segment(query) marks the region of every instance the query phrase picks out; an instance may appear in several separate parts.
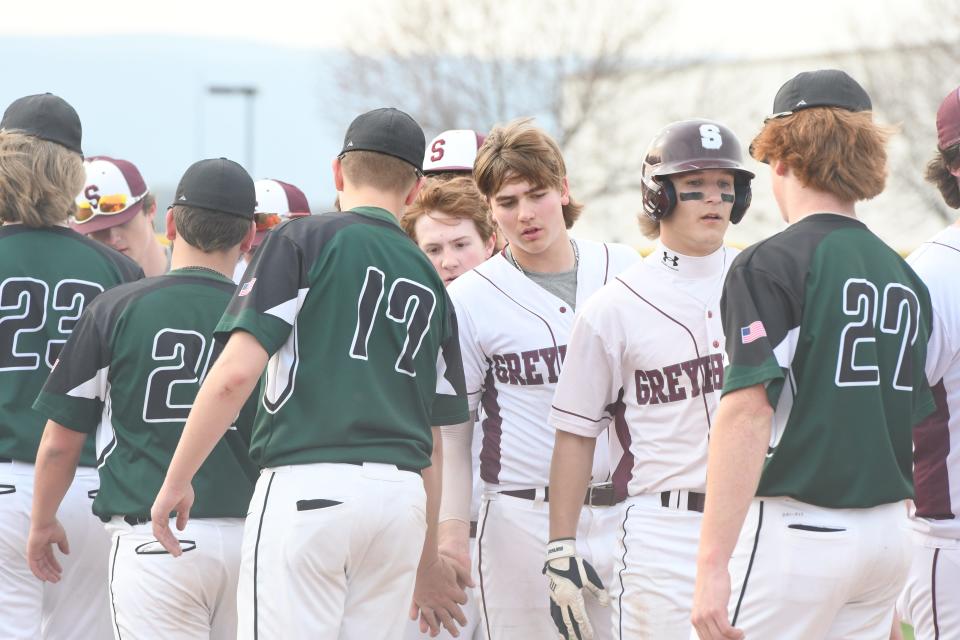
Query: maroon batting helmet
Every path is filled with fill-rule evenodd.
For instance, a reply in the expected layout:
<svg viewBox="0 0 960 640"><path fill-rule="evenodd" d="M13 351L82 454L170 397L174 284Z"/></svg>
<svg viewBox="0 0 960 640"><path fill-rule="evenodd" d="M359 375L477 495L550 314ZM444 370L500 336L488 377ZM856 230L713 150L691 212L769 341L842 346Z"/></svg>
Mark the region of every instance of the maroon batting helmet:
<svg viewBox="0 0 960 640"><path fill-rule="evenodd" d="M641 186L644 211L651 219L660 220L669 215L677 204L676 191L667 176L708 169L728 169L734 172L735 198L730 219L735 225L742 219L751 202L751 181L755 174L743 167L743 155L740 142L731 129L712 120L692 119L672 123L663 128L654 138L647 150L643 165Z"/></svg>

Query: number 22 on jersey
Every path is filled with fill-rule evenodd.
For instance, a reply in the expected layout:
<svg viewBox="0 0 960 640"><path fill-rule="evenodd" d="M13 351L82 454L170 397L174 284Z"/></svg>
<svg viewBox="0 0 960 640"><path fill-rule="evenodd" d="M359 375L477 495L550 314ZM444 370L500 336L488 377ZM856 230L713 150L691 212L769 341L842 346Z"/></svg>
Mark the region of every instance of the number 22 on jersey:
<svg viewBox="0 0 960 640"><path fill-rule="evenodd" d="M875 343L885 335L900 337L899 350L895 369L891 382L893 389L907 391L913 390L910 383L911 367L904 361L909 346L914 344L918 336L920 307L918 297L913 290L899 283L886 284L881 297L875 284L866 279L851 278L844 284L842 296L843 313L854 318L841 331L835 381L837 387L856 386L877 386L881 384L879 366L875 363L865 363L866 358L858 357L858 346ZM875 332L879 325L880 333Z"/></svg>

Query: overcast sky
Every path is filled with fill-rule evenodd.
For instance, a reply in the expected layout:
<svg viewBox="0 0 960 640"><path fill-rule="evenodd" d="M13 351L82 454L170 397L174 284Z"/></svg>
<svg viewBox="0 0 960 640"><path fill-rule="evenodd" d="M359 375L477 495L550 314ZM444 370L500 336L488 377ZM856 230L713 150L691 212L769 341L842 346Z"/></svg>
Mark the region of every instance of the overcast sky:
<svg viewBox="0 0 960 640"><path fill-rule="evenodd" d="M19 2L3 2L0 34L30 35L169 34L250 39L270 44L307 48L338 48L374 20L388 20L391 11L404 10L404 0L152 0L39 0ZM858 33L866 41L883 42L893 33L916 33L918 37L928 37L937 23L920 24L925 8L951 0L804 0L800 2L781 2L774 0L730 0L721 3L704 0L669 0L669 4L656 4L643 0L648 6L669 8L671 15L661 30L655 46L666 54L679 55L707 50L734 55L765 56L792 55L846 47ZM522 2L503 2L504 10L518 12L518 33L522 33L522 12L538 11L544 0L526 0ZM587 10L602 3L642 0L585 0L581 5Z"/></svg>

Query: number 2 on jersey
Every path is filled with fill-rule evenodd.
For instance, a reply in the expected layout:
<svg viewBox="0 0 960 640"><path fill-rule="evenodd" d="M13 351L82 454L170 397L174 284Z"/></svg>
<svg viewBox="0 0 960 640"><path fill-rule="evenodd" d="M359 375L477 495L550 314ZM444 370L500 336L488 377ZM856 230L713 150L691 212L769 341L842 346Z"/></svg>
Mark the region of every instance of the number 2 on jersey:
<svg viewBox="0 0 960 640"><path fill-rule="evenodd" d="M67 338L73 329L87 303L104 290L98 283L74 279L66 279L56 283L51 297L47 282L27 277L11 277L0 283L0 357L0 371L25 370L39 370L42 358L49 369L53 367ZM42 332L48 320L49 310L62 313L58 320L57 331L64 339L48 339L45 347L24 350L20 340L28 334Z"/></svg>
<svg viewBox="0 0 960 640"><path fill-rule="evenodd" d="M147 379L143 408L143 420L149 423L185 421L192 407L192 403L176 403L173 397L176 387L184 384L197 385L201 384L208 370L222 349L222 345L211 339L208 346L205 336L192 330L163 329L155 335L151 354L154 361L168 363L157 367L150 373Z"/></svg>
<svg viewBox="0 0 960 640"><path fill-rule="evenodd" d="M436 304L436 297L432 290L414 281L404 278L398 278L393 283L387 296L386 317L396 323L405 324L406 336L395 366L396 371L412 377L416 376L414 361L429 327ZM375 267L369 266L357 304L357 324L350 351L350 358L368 360L368 346L385 288L385 273Z"/></svg>
<svg viewBox="0 0 960 640"><path fill-rule="evenodd" d="M837 386L878 386L881 382L878 364L858 362L858 346L876 342L883 334L900 335L900 344L896 366L891 384L895 390L912 391L910 362L905 368L904 358L909 356L907 350L917 339L919 328L919 303L916 293L909 288L898 283L889 283L882 293L882 307L878 309L878 291L876 286L867 279L853 278L846 281L843 290L843 314L857 318L848 323L841 332L835 382ZM880 314L879 324L880 334L876 334L878 310Z"/></svg>

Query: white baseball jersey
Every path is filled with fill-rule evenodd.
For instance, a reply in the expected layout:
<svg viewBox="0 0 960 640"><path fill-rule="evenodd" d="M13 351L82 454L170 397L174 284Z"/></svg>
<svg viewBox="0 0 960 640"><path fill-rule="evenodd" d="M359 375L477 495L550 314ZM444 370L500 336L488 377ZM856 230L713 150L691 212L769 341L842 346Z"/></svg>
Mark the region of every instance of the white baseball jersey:
<svg viewBox="0 0 960 640"><path fill-rule="evenodd" d="M949 538L960 538L960 290L956 285L956 274L960 266L960 227L952 225L921 246L908 258L908 262L927 285L933 310L932 329L927 351L926 374L934 395L936 410L932 415L914 428L914 480L916 493L914 527L922 532Z"/></svg>
<svg viewBox="0 0 960 640"><path fill-rule="evenodd" d="M447 289L456 309L469 406L472 412L483 404L483 438L480 456L480 475L488 490L514 490L547 486L555 435L547 420L557 381L564 363L568 336L573 326L574 312L570 305L519 273L514 265L501 253L456 279ZM612 278L639 259L639 255L628 246L577 240L579 259L577 274L577 308ZM598 443L593 472L594 480L605 481L609 478L609 456L606 443Z"/></svg>
<svg viewBox="0 0 960 640"><path fill-rule="evenodd" d="M557 429L596 438L613 422L617 442L624 452L612 476L617 493L621 497L673 490L704 491L709 427L722 390L725 344L720 314L720 301L725 275L738 250L723 247L707 257L679 256L659 243L653 253L606 285L579 311L548 422Z"/></svg>

